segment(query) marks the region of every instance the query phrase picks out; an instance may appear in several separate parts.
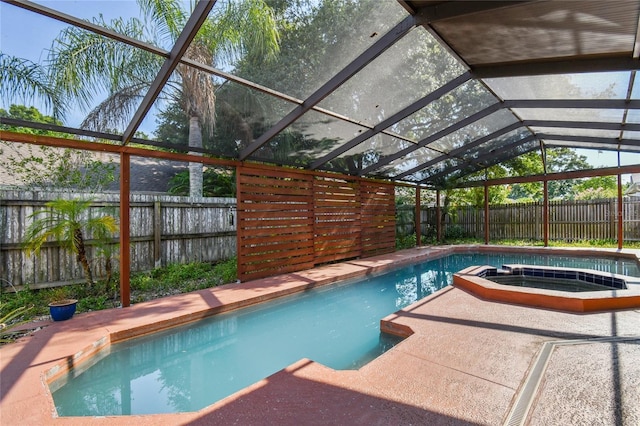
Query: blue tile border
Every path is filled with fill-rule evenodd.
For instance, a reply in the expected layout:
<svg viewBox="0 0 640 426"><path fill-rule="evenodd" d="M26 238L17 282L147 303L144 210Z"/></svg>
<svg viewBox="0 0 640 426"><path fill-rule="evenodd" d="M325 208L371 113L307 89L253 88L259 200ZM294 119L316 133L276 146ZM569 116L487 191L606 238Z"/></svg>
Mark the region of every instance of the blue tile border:
<svg viewBox="0 0 640 426"><path fill-rule="evenodd" d="M624 276L610 274L593 270L579 270L541 266L523 265L503 265L501 271L494 267L485 267L475 275L482 277L488 277L500 275L515 275L562 279L578 280L593 284L603 285L612 289L628 289L627 280ZM630 277L632 281L636 280Z"/></svg>

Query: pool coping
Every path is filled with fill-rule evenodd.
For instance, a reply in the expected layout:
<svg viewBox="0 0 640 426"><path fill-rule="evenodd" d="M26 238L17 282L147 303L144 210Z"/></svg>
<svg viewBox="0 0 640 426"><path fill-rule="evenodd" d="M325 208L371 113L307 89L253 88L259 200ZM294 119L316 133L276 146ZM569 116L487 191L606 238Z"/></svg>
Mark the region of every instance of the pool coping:
<svg viewBox="0 0 640 426"><path fill-rule="evenodd" d="M486 300L518 304L526 306L561 310L571 312L593 312L623 309L631 309L640 308L640 280L634 276L630 288L580 292L575 293L556 290L525 287L517 287L501 284L484 277L490 271L495 271L497 267L475 265L465 269L453 275L453 285L473 293ZM616 274L607 274L591 270L555 267L547 267L520 265L508 265L514 268L531 268L550 271L576 271L591 275L600 275L623 281L628 277Z"/></svg>
<svg viewBox="0 0 640 426"><path fill-rule="evenodd" d="M156 300L135 305L130 308L79 314L72 320L58 323L44 322L42 330L13 344L0 348L2 372L2 415L5 420L27 420L45 424L55 420L73 423L74 419L83 424L93 418L58 418L47 384L110 344L201 319L217 313L239 308L341 280L376 274L408 264L428 259L434 259L456 253L474 252L525 252L529 254L547 254L581 256L612 256L633 259L640 264L640 251L630 250L545 248L515 247L480 245L422 247L364 259L359 259L291 274L243 283L227 285L215 288ZM147 419L150 424L172 424L178 419L187 419L215 409L219 402L198 412L141 416L133 416L137 419ZM132 416L108 416L113 421L126 423ZM28 359L20 361L18 357L29 352Z"/></svg>

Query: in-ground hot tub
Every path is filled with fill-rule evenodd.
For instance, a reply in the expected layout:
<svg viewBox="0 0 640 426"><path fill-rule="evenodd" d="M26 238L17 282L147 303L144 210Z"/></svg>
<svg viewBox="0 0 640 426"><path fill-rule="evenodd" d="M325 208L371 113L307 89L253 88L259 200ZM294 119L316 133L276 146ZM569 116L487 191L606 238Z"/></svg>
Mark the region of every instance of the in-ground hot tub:
<svg viewBox="0 0 640 426"><path fill-rule="evenodd" d="M524 265L505 265L500 269L490 266L471 266L454 275L453 284L485 299L531 306L577 312L584 312L636 308L640 307L640 278L602 272L593 270Z"/></svg>

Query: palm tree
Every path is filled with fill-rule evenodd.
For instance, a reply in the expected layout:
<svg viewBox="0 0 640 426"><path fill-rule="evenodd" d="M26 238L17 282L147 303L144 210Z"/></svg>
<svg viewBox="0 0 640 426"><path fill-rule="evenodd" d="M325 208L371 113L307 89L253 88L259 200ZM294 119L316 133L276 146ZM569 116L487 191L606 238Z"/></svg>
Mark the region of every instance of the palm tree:
<svg viewBox="0 0 640 426"><path fill-rule="evenodd" d="M88 109L93 98L107 93L107 98L91 111L83 122L83 127L101 130L125 125L153 81L164 59L142 50L75 27L64 29L53 43L49 58L49 70L57 88ZM227 67L247 54L273 56L278 50L278 35L274 14L264 0L238 0L216 5L187 50L186 56L200 63L213 66ZM214 125L216 101L215 90L218 85L212 76L180 63L158 99L180 104L189 122L189 148L202 148L202 129L205 125L212 129ZM120 33L157 46L170 46L176 41L189 15L179 0L137 0L145 20L133 18L126 21L121 19L105 23L101 17L93 19L96 23ZM190 164L190 196L202 196L202 164Z"/></svg>
<svg viewBox="0 0 640 426"><path fill-rule="evenodd" d="M23 245L27 255L33 254L38 255L44 243L52 239L56 241L65 249L69 250L76 255L77 262L82 266L87 283L93 286L93 278L90 261L87 255L85 240L88 235L92 235L99 241L104 241L119 229L116 219L110 215L90 216L88 210L91 205L91 200L67 199L56 199L45 204L46 208L35 212L28 217L34 221L26 229ZM110 268L110 259L107 259L107 267Z"/></svg>
<svg viewBox="0 0 640 426"><path fill-rule="evenodd" d="M63 115L65 106L59 93L56 92L48 80L48 75L45 69L40 65L29 60L5 54L0 51L0 98L7 100L19 99L40 99L46 108L52 108L54 118L58 118Z"/></svg>

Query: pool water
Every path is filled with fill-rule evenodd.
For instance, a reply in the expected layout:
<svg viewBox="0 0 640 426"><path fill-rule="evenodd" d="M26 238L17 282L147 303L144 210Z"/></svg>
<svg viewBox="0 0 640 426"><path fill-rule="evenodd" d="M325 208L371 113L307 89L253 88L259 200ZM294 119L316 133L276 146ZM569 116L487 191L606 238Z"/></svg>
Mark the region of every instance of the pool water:
<svg viewBox="0 0 640 426"><path fill-rule="evenodd" d="M379 332L380 319L450 284L454 273L471 265L531 264L592 269L632 276L640 276L636 263L628 260L579 258L549 256L471 254L455 254L364 279L327 286L233 312L217 315L205 320L133 340L113 345L93 360L94 364L84 371L73 371L50 387L59 416L83 416L128 415L196 411L272 374L304 357L336 369L357 369L395 345L400 340Z"/></svg>

